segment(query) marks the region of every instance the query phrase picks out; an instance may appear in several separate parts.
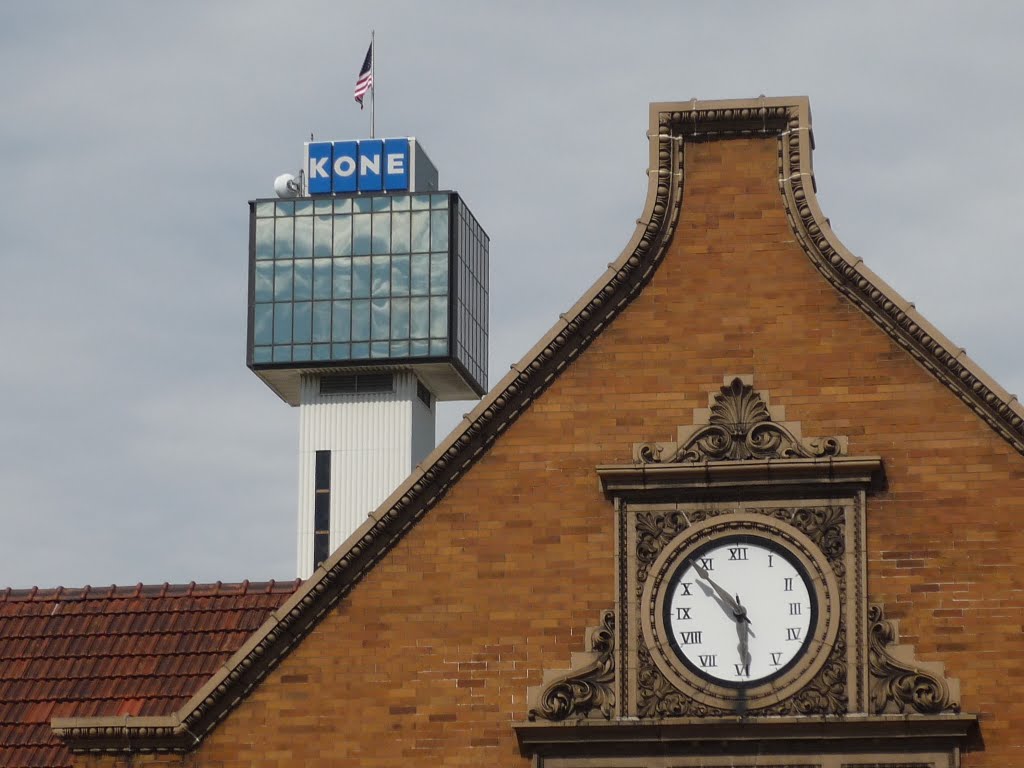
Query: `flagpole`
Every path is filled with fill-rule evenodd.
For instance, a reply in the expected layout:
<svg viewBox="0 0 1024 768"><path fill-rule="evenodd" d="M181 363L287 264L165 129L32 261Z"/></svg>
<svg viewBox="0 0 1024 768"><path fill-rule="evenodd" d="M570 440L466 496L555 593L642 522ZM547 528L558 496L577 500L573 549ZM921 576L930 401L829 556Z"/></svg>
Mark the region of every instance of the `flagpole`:
<svg viewBox="0 0 1024 768"><path fill-rule="evenodd" d="M372 28L371 33L371 86L370 90L371 102L371 128L370 137L375 139L375 90L376 86L375 77L375 61L376 57L374 36L375 32Z"/></svg>

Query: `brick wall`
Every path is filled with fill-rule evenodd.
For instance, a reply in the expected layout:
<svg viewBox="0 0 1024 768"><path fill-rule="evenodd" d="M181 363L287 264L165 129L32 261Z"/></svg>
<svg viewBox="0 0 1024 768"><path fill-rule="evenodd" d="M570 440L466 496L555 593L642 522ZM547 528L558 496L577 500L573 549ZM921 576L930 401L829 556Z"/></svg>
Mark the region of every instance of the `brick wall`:
<svg viewBox="0 0 1024 768"><path fill-rule="evenodd" d="M869 595L900 621L901 641L916 644L918 659L945 662L948 675L961 679L963 710L981 714L986 750L964 758L970 768L1011 764L1024 745L1024 631L1024 533L1024 460L823 280L793 240L778 192L775 140L748 139L688 145L683 213L669 255L646 290L506 433L456 487L185 763L208 766L523 766L509 722L526 717L525 689L541 683L543 670L566 668L602 609L614 607L613 510L598 490L594 465L628 462L633 442L671 439L727 374L753 373L756 385L809 435L848 434L851 454L878 454L884 458L890 489L868 500ZM135 763L179 761L137 757ZM611 244L596 271L620 245Z"/></svg>

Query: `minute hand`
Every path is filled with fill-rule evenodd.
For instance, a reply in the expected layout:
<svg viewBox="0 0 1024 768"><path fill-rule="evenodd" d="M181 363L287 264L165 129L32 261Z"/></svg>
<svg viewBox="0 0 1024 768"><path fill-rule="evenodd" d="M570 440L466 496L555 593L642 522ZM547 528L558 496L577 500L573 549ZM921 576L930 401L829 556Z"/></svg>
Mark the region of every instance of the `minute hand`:
<svg viewBox="0 0 1024 768"><path fill-rule="evenodd" d="M736 599L728 592L715 582L709 575L707 570L694 560L692 563L694 569L698 575L709 583L719 596L729 607L737 621L742 620L749 623L749 619L746 616L746 609L738 603Z"/></svg>

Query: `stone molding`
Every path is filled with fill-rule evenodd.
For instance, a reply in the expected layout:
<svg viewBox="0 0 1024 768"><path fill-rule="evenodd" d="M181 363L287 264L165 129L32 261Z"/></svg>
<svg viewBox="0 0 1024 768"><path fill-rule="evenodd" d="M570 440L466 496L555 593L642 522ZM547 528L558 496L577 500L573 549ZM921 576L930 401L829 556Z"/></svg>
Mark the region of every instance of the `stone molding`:
<svg viewBox="0 0 1024 768"><path fill-rule="evenodd" d="M1024 455L1024 409L973 362L928 323L913 308L840 245L816 203L811 168L812 139L807 98L759 98L755 99L651 104L650 111L648 190L644 211L625 250L587 292L511 370L413 473L253 636L206 685L173 715L154 718L54 718L51 728L76 752L129 752L186 751L194 748L322 619L487 450L514 421L644 288L665 256L681 211L683 183L682 142L753 136L778 137L780 190L796 237L817 268L836 289L852 301L1015 448Z"/></svg>

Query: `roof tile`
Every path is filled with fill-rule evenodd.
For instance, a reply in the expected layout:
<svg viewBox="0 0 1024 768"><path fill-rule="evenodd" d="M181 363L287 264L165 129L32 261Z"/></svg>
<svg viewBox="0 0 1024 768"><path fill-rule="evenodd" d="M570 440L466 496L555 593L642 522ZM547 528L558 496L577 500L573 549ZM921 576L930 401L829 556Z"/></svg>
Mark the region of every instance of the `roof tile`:
<svg viewBox="0 0 1024 768"><path fill-rule="evenodd" d="M211 674L297 589L299 581L258 583L172 584L18 590L0 589L0 766L7 768L46 768L71 765L71 754L53 735L49 725L51 718L117 715L162 715L172 713L204 684Z"/></svg>

